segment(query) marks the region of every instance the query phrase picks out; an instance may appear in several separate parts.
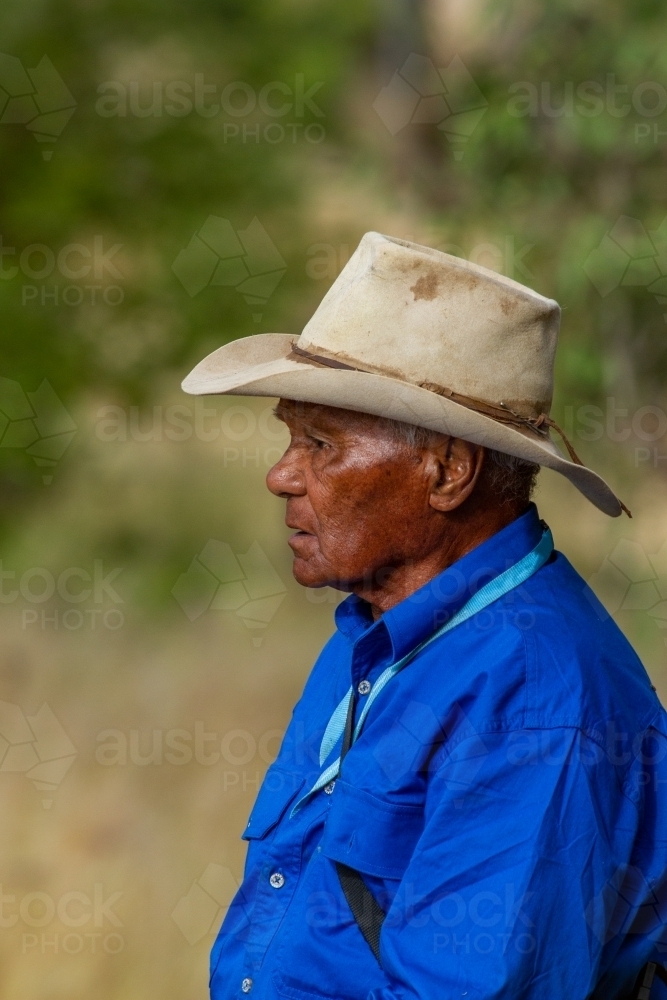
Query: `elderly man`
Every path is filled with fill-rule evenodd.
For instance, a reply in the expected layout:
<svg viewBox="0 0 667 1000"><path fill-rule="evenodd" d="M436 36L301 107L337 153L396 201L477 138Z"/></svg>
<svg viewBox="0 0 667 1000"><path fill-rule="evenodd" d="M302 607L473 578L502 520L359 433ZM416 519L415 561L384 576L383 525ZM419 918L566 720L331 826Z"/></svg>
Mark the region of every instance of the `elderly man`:
<svg viewBox="0 0 667 1000"><path fill-rule="evenodd" d="M184 382L186 392L279 396L277 414L289 428L292 443L266 480L271 492L285 499L295 577L305 587L331 586L351 593L336 610L336 630L314 668L243 834L249 845L245 877L212 950L212 1000L257 996L257 1000L492 1000L570 1000L659 997L667 948L667 721L634 650L553 542L529 497L541 464L561 472L604 513L615 516L624 508L601 478L580 463L569 444L567 460L550 439L553 362L559 319L558 304L494 273L427 248L369 232L298 339L272 333L229 343L203 360Z"/></svg>

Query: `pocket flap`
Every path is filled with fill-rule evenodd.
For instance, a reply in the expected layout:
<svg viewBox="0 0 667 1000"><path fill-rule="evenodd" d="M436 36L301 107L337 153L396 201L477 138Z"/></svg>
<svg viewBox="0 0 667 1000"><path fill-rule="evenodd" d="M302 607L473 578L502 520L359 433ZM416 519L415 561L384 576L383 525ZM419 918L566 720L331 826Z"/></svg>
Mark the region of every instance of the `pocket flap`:
<svg viewBox="0 0 667 1000"><path fill-rule="evenodd" d="M336 783L322 841L322 851L325 856L371 876L393 879L401 879L409 863L424 825L424 811L420 805L400 805L386 802L339 779Z"/></svg>
<svg viewBox="0 0 667 1000"><path fill-rule="evenodd" d="M299 775L279 768L274 765L267 772L250 815L248 823L241 839L245 840L262 839L278 823L288 806L304 785L305 779Z"/></svg>

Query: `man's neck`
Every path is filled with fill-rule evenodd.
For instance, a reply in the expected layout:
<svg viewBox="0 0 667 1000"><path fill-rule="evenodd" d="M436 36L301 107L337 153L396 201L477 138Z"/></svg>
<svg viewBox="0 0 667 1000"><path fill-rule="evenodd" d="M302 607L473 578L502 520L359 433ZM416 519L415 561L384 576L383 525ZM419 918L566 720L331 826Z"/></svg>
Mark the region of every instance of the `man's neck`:
<svg viewBox="0 0 667 1000"><path fill-rule="evenodd" d="M421 558L376 571L371 579L367 578L350 587L351 591L370 605L372 615L375 621L385 612L407 598L467 554L525 513L525 506L520 509L506 505L480 511L478 517L448 518L448 523L439 544Z"/></svg>

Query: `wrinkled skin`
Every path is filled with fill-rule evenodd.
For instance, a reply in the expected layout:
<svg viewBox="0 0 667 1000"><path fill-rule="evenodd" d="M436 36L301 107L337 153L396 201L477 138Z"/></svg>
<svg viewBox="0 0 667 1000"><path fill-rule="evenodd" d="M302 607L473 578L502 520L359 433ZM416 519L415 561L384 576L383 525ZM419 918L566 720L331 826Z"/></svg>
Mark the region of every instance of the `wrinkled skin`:
<svg viewBox="0 0 667 1000"><path fill-rule="evenodd" d="M281 399L275 413L289 428L291 441L286 453L267 475L267 485L272 493L287 500L286 525L295 530L288 542L294 553L293 576L306 587L330 587L353 592L370 603L374 618L395 605L522 513L522 506L497 504L483 474L485 448L451 436L434 433L427 447L414 447L397 440L391 429L370 414Z"/></svg>

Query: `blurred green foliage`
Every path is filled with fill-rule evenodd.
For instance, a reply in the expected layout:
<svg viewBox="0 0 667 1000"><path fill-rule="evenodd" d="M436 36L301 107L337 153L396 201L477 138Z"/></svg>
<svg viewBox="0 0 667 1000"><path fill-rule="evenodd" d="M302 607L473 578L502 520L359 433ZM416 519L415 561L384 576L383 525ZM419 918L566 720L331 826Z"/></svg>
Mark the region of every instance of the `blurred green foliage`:
<svg viewBox="0 0 667 1000"><path fill-rule="evenodd" d="M585 262L622 215L656 231L667 213L664 194L667 117L658 88L667 86L667 14L659 2L510 4L500 0L464 5L444 2L333 0L194 0L186 5L168 0L6 0L0 11L1 50L29 69L47 55L76 102L73 116L48 152L24 124L0 124L0 233L6 254L0 284L2 374L33 392L45 377L70 411L84 398L147 405L175 387L192 362L227 339L267 330L298 331L330 282L309 277L309 254L317 243L352 249L364 229L379 228L465 253L488 241L501 248L498 267L558 299L565 306L557 405L599 401L609 391L631 402L660 402L667 359L663 307L643 284L627 284L601 296L585 272ZM238 231L257 217L286 264L286 272L264 308L250 307L232 287L209 287L189 298L170 266L210 215L228 219ZM457 147L433 124L409 124L393 136L372 108L375 98L412 51L430 57L437 68L460 56L489 106L469 138ZM91 247L97 237L103 250L122 244L112 261L122 275L122 303L110 304L86 290L80 306L61 301L69 281L56 268L43 281L8 271L30 244L46 245L55 256L71 242ZM40 476L25 453L0 447L4 510L9 515L42 491ZM285 118L256 106L245 114L207 111L236 80L243 87L230 95L232 104L276 81L279 87L265 99L274 108L301 88L313 97ZM176 115L165 111L165 89L171 80L194 84L197 75L212 90L198 111ZM264 138L266 126L296 122L281 141ZM126 114L114 114L112 93L125 93ZM37 250L27 260L37 274L44 260ZM247 130L246 142L232 136L235 127ZM531 246L515 267L513 252ZM163 103L150 109L156 86ZM586 104L578 87L590 85Z"/></svg>

